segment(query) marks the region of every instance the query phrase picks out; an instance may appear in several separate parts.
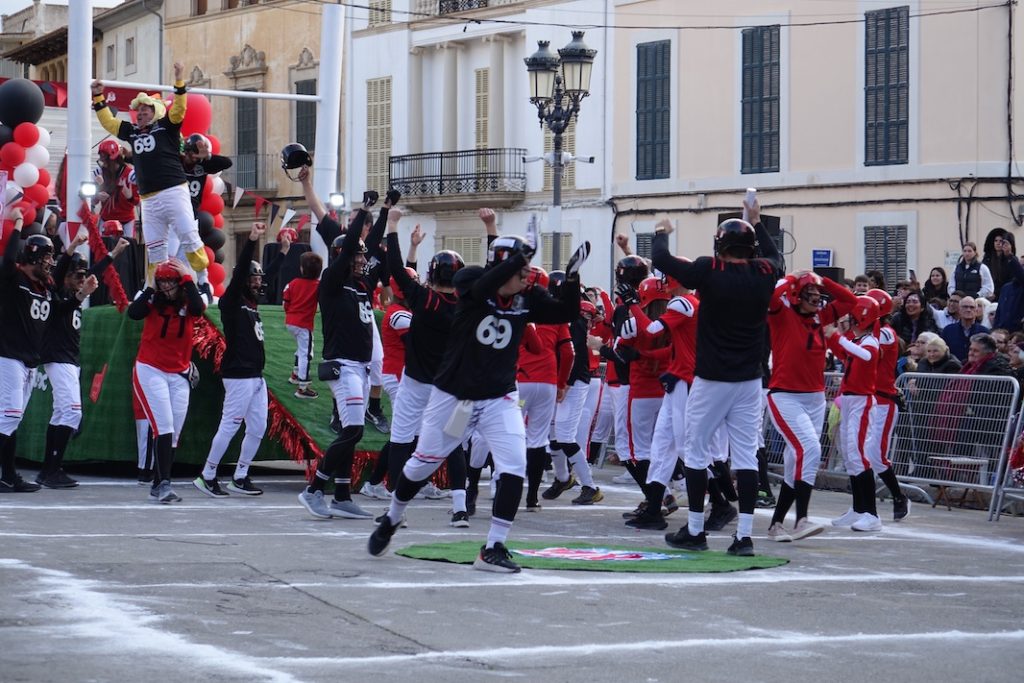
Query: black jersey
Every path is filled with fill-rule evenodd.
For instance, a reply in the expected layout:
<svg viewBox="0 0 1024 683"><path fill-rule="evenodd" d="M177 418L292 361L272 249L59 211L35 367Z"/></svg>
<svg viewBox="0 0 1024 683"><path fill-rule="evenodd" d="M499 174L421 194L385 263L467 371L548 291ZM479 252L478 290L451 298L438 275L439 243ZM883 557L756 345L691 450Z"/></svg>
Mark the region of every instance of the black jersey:
<svg viewBox="0 0 1024 683"><path fill-rule="evenodd" d="M352 258L357 248L361 231L355 227L363 224L359 217L365 217L365 211L360 211L345 237L339 254L324 272L319 289L318 297L321 314L323 337L323 358L327 360L341 359L368 363L371 359L373 344L372 326L376 324L373 312L371 295L372 290L363 274L351 272ZM340 226L331 218L325 217L317 227L325 226L321 234L340 233Z"/></svg>
<svg viewBox="0 0 1024 683"><path fill-rule="evenodd" d="M81 304L75 292L61 288L54 293L50 318L44 335L40 357L40 363L65 363L80 365L80 332L82 324L82 315ZM54 281L62 284L71 260L69 255L63 253L54 271ZM113 258L108 254L89 269L89 275L100 275L111 263Z"/></svg>
<svg viewBox="0 0 1024 683"><path fill-rule="evenodd" d="M251 296L248 284L250 266L257 242L246 240L235 267L230 281L218 303L226 342L226 346L221 365L221 373L224 378L249 378L262 376L265 363L264 333L257 303Z"/></svg>
<svg viewBox="0 0 1024 683"><path fill-rule="evenodd" d="M421 284L409 276L402 264L398 235L393 233L387 236L387 262L392 276L400 287L406 303L412 313L412 322L404 339L406 349L404 373L421 383L432 384L440 367L444 352L448 344L458 299L454 293L441 293Z"/></svg>
<svg viewBox="0 0 1024 683"><path fill-rule="evenodd" d="M153 122L149 127L142 129L130 122L115 119L108 108L103 108L98 111L100 121L104 128L130 144L133 154L133 162L139 191L144 197L176 185L184 184L186 179L180 156L180 129L185 113L186 96L183 92L175 95L171 108L163 117Z"/></svg>
<svg viewBox="0 0 1024 683"><path fill-rule="evenodd" d="M731 262L711 257L701 257L689 264L676 258L669 253L667 235L655 235L652 247L653 266L688 288L699 290L701 305L697 327L696 376L713 381L736 382L762 378L762 351L764 346L767 311L776 284L779 267L779 254L766 230L759 222L755 230L765 257Z"/></svg>
<svg viewBox="0 0 1024 683"><path fill-rule="evenodd" d="M563 286L562 299L555 299L545 290L533 288L510 298L499 297L497 291L508 279L528 263L521 253L486 270L477 266L463 268L456 273L454 280L459 299L448 344L435 383L437 387L461 400L484 400L502 397L515 389L519 348L527 322L554 324L569 322L579 317L579 286Z"/></svg>
<svg viewBox="0 0 1024 683"><path fill-rule="evenodd" d="M568 381L569 385L579 382L589 383L591 379L590 364L590 352L587 346L587 339L589 328L588 322L578 318L569 324L570 337L573 350L573 362Z"/></svg>
<svg viewBox="0 0 1024 683"><path fill-rule="evenodd" d="M187 182L193 209L194 215L198 216L199 208L208 176L232 167L232 161L227 157L211 154L210 159L199 160L190 169L183 164L184 173Z"/></svg>
<svg viewBox="0 0 1024 683"><path fill-rule="evenodd" d="M16 267L16 257L21 245L20 233L12 233L8 241L0 271L0 325L0 357L18 360L30 368L37 367L41 361L40 352L48 322L53 314L53 295L49 287L33 282Z"/></svg>

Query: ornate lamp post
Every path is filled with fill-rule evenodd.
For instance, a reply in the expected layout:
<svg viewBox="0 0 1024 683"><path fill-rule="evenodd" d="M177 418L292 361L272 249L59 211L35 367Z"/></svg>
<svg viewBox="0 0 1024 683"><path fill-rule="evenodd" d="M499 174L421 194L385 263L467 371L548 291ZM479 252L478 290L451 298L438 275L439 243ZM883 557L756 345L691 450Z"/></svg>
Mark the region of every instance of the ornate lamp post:
<svg viewBox="0 0 1024 683"><path fill-rule="evenodd" d="M589 95L591 77L596 50L588 48L583 41L584 31L573 31L571 42L558 51L558 57L549 50L549 41L538 41L538 51L525 60L530 81L530 102L536 105L541 128L547 125L553 136L553 157L550 163L553 170L553 202L549 215L553 235L552 248L552 262L554 270L561 268L561 193L562 179L566 162L563 158L563 135L573 118L578 116L581 100Z"/></svg>

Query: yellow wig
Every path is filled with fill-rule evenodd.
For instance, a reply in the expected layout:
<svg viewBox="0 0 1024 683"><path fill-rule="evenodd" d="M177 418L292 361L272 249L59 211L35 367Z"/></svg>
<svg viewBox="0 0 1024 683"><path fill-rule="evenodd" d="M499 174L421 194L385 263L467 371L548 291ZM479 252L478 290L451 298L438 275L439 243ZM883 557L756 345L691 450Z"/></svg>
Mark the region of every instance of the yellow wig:
<svg viewBox="0 0 1024 683"><path fill-rule="evenodd" d="M147 105L153 107L155 112L154 120L158 120L164 117L166 110L166 105L158 96L154 97L144 92L139 92L137 96L131 101L130 106L131 110L137 110L142 105Z"/></svg>

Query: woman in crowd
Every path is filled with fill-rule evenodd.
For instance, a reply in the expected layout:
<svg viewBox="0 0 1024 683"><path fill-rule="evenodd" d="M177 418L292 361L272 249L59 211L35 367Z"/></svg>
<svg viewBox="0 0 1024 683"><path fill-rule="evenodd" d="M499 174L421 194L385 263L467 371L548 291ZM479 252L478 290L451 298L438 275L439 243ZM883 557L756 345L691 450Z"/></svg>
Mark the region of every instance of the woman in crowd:
<svg viewBox="0 0 1024 683"><path fill-rule="evenodd" d="M1013 263L1016 259L1015 248L1015 239L1013 235L1002 228L994 228L988 234L984 243L984 252L982 262L989 269L993 282L994 293L989 298L994 301L998 300L1003 285L1012 280L1016 270Z"/></svg>
<svg viewBox="0 0 1024 683"><path fill-rule="evenodd" d="M928 280L924 284L921 291L925 302L929 303L934 299L940 299L944 305L949 295L948 289L949 284L944 267L935 267L931 269Z"/></svg>
<svg viewBox="0 0 1024 683"><path fill-rule="evenodd" d="M905 297L900 311L893 317L892 326L900 338L909 343L920 336L924 332L939 332L931 309L924 304L921 293L914 291Z"/></svg>
<svg viewBox="0 0 1024 683"><path fill-rule="evenodd" d="M988 297L994 293L994 287L991 272L978 256L976 243L967 241L963 246L962 256L958 262L952 278L947 287L948 295L959 290L972 297Z"/></svg>
<svg viewBox="0 0 1024 683"><path fill-rule="evenodd" d="M941 336L925 333L917 339L917 346L923 351L924 357L918 362L916 371L920 373L931 373L954 374L959 373L961 369L961 362L950 353L948 346Z"/></svg>

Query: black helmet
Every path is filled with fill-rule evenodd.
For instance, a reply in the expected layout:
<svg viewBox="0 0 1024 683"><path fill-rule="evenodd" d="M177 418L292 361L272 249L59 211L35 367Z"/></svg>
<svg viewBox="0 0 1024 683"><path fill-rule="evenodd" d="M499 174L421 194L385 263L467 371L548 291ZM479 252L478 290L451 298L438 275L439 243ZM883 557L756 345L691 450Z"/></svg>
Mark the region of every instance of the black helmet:
<svg viewBox="0 0 1024 683"><path fill-rule="evenodd" d="M284 170L296 169L305 166L312 166L312 159L305 147L301 144L297 143L289 143L281 150L281 165Z"/></svg>
<svg viewBox="0 0 1024 683"><path fill-rule="evenodd" d="M428 268L427 281L431 285L448 287L452 285L453 280L455 273L466 265L463 259L457 252L450 250L443 250L435 254L430 261Z"/></svg>
<svg viewBox="0 0 1024 683"><path fill-rule="evenodd" d="M74 252L70 257L70 263L67 272L71 274L88 271L88 259L78 252Z"/></svg>
<svg viewBox="0 0 1024 683"><path fill-rule="evenodd" d="M642 257L634 255L629 255L621 259L616 266L615 273L616 284L627 284L637 289L641 282L649 276L649 268L647 263Z"/></svg>
<svg viewBox="0 0 1024 683"><path fill-rule="evenodd" d="M334 238L331 245L331 253L332 257L336 256L341 250L345 239L345 235L344 233ZM364 243L360 238L355 253L367 254L368 250Z"/></svg>
<svg viewBox="0 0 1024 683"><path fill-rule="evenodd" d="M741 219L734 218L725 220L719 226L715 238L715 250L717 255L724 255L728 252L736 250L732 255L741 258L751 258L756 255L758 242L755 231L749 222Z"/></svg>
<svg viewBox="0 0 1024 683"><path fill-rule="evenodd" d="M486 266L490 267L507 260L517 254L521 253L525 255L528 261L535 251L523 238L513 235L501 236L496 239L489 245L486 262Z"/></svg>
<svg viewBox="0 0 1024 683"><path fill-rule="evenodd" d="M197 154L199 151L199 146L200 142L205 140L207 144L207 148L211 148L209 140L207 137L199 133L193 133L186 138L183 144L183 151L187 153Z"/></svg>
<svg viewBox="0 0 1024 683"><path fill-rule="evenodd" d="M52 242L46 235L34 234L26 238L17 259L17 263L32 265L37 264L44 260L46 255L53 255L54 249Z"/></svg>
<svg viewBox="0 0 1024 683"><path fill-rule="evenodd" d="M554 270L548 273L548 291L553 295L557 297L559 294L567 279L565 271L561 270Z"/></svg>
<svg viewBox="0 0 1024 683"><path fill-rule="evenodd" d="M264 272L261 265L258 261L253 260L250 263L248 274L250 277L255 276L264 276Z"/></svg>

